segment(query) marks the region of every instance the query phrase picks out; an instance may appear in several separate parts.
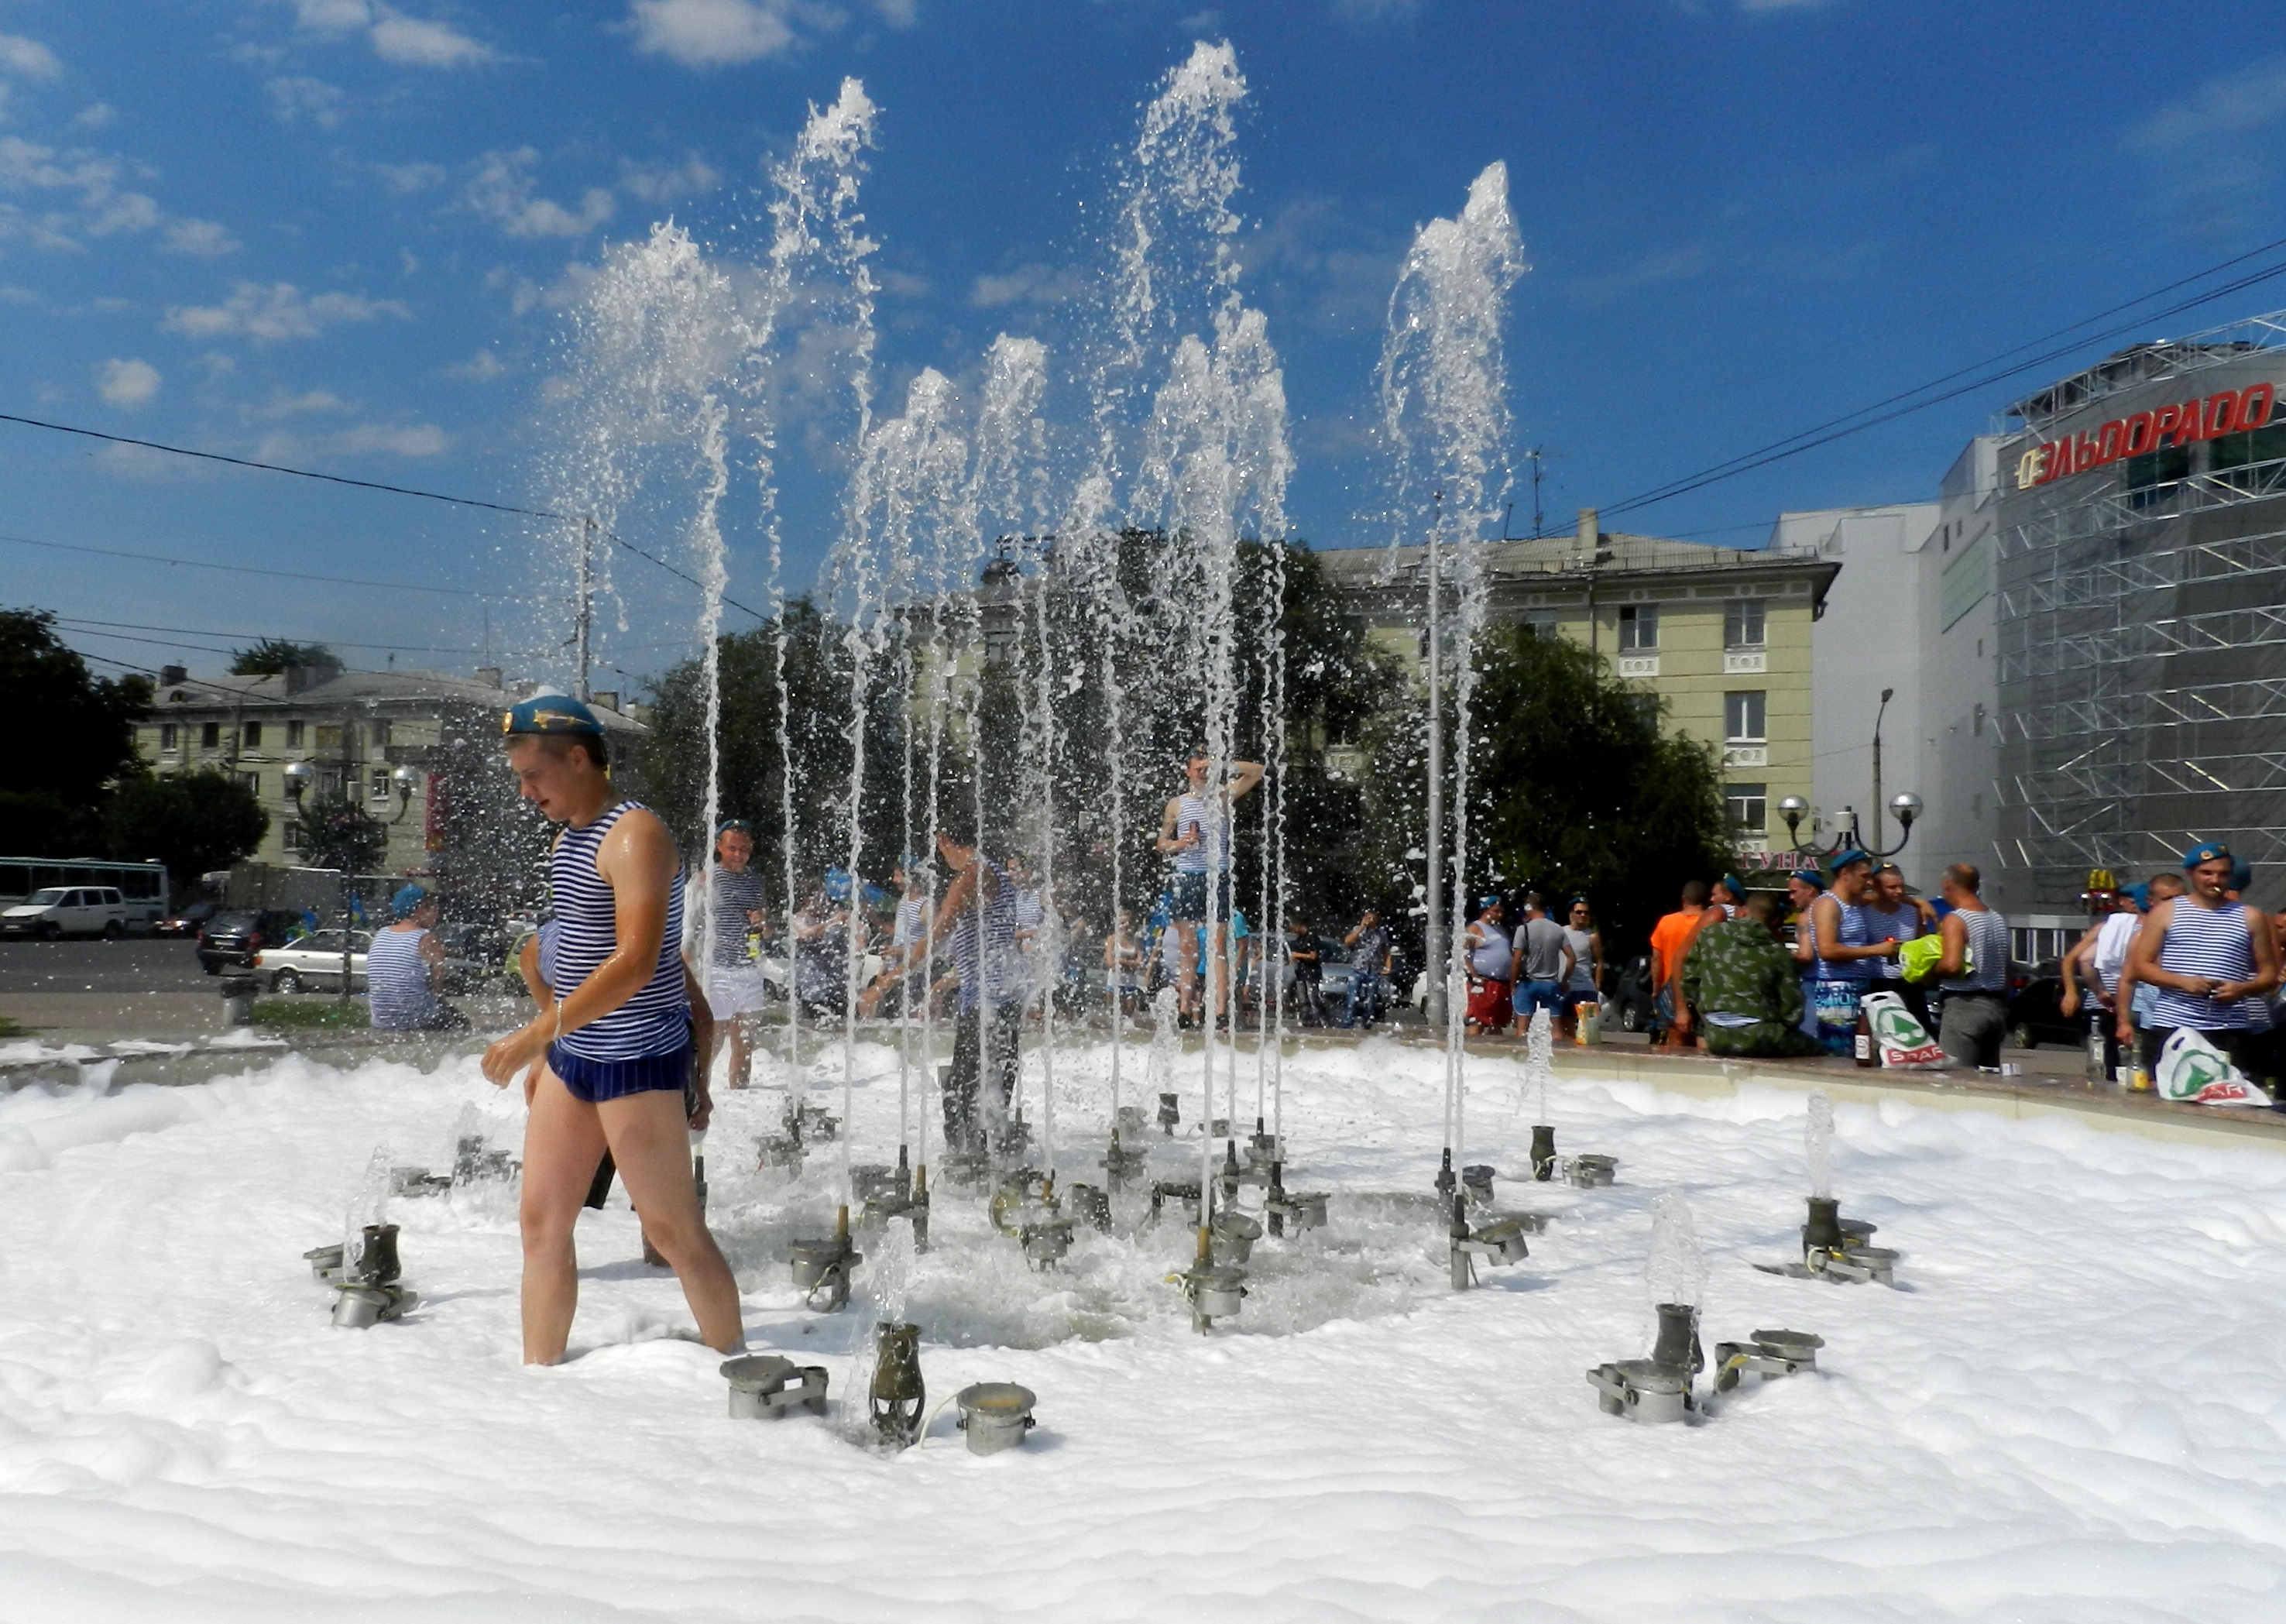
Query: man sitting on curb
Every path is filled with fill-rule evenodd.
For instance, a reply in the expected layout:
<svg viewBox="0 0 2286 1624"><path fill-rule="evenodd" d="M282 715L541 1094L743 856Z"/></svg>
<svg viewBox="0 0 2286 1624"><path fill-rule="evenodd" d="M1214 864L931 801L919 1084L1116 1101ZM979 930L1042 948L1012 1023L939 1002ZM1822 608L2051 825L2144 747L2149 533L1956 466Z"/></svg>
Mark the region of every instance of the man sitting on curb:
<svg viewBox="0 0 2286 1624"><path fill-rule="evenodd" d="M1821 1046L1799 1029L1805 1004L1793 958L1782 941L1783 908L1774 893L1751 892L1737 918L1707 923L1699 933L1683 963L1679 977L1683 1000L1701 1013L1703 1046L1709 1055L1735 1058L1782 1058L1821 1054Z"/></svg>

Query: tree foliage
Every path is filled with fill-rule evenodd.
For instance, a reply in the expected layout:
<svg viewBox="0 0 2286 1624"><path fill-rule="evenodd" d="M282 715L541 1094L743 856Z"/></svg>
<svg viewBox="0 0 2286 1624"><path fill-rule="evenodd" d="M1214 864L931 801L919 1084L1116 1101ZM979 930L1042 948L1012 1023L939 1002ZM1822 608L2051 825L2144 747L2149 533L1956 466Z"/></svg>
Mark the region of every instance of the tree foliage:
<svg viewBox="0 0 2286 1624"><path fill-rule="evenodd" d="M200 772L164 777L139 777L122 780L110 797L103 818L106 843L113 857L129 862L155 858L164 863L178 888L194 882L201 874L229 867L257 849L271 821L253 792L236 779L218 772Z"/></svg>
<svg viewBox="0 0 2286 1624"><path fill-rule="evenodd" d="M140 770L134 745L134 724L150 707L151 684L142 676L107 679L91 675L82 658L57 637L52 613L28 609L0 610L0 690L9 697L14 721L4 777L0 775L0 847L15 855L87 855L100 847L102 801L111 781Z"/></svg>
<svg viewBox="0 0 2286 1624"><path fill-rule="evenodd" d="M311 793L304 798L299 816L302 850L308 865L359 875L374 871L384 858L388 838L387 826L363 809L351 792L339 791L327 794Z"/></svg>
<svg viewBox="0 0 2286 1624"><path fill-rule="evenodd" d="M281 675L289 666L332 664L336 658L324 643L299 643L282 638L263 637L251 648L233 650L232 675Z"/></svg>

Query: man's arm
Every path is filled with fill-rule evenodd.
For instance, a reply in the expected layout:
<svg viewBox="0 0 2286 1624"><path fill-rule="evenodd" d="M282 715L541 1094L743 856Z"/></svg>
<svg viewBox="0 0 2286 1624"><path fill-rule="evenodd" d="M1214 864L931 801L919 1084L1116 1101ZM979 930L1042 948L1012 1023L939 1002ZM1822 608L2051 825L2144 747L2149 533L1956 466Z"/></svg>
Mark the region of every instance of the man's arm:
<svg viewBox="0 0 2286 1624"><path fill-rule="evenodd" d="M441 995L444 990L444 970L446 955L442 945L432 930L422 934L415 950L426 967L428 983L432 993Z"/></svg>
<svg viewBox="0 0 2286 1624"><path fill-rule="evenodd" d="M2128 961L2137 981L2201 997L2215 997L2219 984L2214 979L2171 971L2162 966L2158 957L2174 911L2180 899L2172 898L2155 905L2132 946Z"/></svg>
<svg viewBox="0 0 2286 1624"><path fill-rule="evenodd" d="M1563 957L1562 966L1558 980L1559 986L1568 985L1577 966L1577 955L1567 936L1564 936L1560 942Z"/></svg>
<svg viewBox="0 0 2286 1624"><path fill-rule="evenodd" d="M1787 1027L1799 1026L1806 1012L1802 989L1791 956L1782 943L1772 938L1773 951L1770 956L1771 989L1777 1019Z"/></svg>
<svg viewBox="0 0 2286 1624"><path fill-rule="evenodd" d="M1237 761L1233 763L1234 773L1228 789L1229 798L1234 800L1245 795L1263 781L1265 769L1260 763L1247 761Z"/></svg>
<svg viewBox="0 0 2286 1624"><path fill-rule="evenodd" d="M1811 913L1816 937L1817 955L1830 963L1864 958L1895 958L1897 946L1893 939L1872 945L1843 945L1839 940L1841 903L1830 894L1819 897L1812 905Z"/></svg>
<svg viewBox="0 0 2286 1624"><path fill-rule="evenodd" d="M1187 838L1177 839L1175 832L1180 804L1180 797L1174 797L1166 801L1156 846L1160 853L1172 855L1197 845L1201 832L1194 829Z"/></svg>
<svg viewBox="0 0 2286 1624"><path fill-rule="evenodd" d="M939 912L932 928L934 934L944 934L952 929L961 910L966 907L976 886L976 873L981 863L974 860L959 873L947 888L940 903Z"/></svg>
<svg viewBox="0 0 2286 1624"><path fill-rule="evenodd" d="M2268 917L2251 905L2243 905L2243 917L2250 933L2256 974L2249 980L2219 985L2212 996L2219 999L2235 999L2251 995L2266 994L2276 989L2280 979L2280 963Z"/></svg>
<svg viewBox="0 0 2286 1624"><path fill-rule="evenodd" d="M1955 979L1964 973L1968 944L1965 915L1957 911L1949 914L1942 920L1939 933L1942 944L1942 951L1932 979Z"/></svg>
<svg viewBox="0 0 2286 1624"><path fill-rule="evenodd" d="M2077 968L2083 956L2092 952L2094 943L2104 926L2104 921L2100 920L2086 930L2079 940L2062 958L2061 969L2062 990L2059 1004L2061 1013L2068 1018L2077 1013L2080 1001L2080 988Z"/></svg>

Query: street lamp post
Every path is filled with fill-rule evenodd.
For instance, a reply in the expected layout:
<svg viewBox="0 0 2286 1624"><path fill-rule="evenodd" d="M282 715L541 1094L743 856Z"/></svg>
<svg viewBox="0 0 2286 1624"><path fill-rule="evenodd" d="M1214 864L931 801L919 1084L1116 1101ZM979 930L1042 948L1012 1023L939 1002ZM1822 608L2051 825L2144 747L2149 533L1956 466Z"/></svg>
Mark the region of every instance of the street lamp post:
<svg viewBox="0 0 2286 1624"><path fill-rule="evenodd" d="M1905 791L1889 799L1886 810L1901 824L1901 837L1896 846L1886 849L1865 843L1858 829L1855 809L1845 808L1838 824L1834 840L1822 847L1801 840L1799 825L1810 810L1809 802L1800 796L1789 795L1778 802L1778 810L1788 827L1793 849L1799 854L1816 856L1825 861L1855 847L1877 859L1887 859L1902 851L1909 840L1912 826L1925 810L1921 797Z"/></svg>

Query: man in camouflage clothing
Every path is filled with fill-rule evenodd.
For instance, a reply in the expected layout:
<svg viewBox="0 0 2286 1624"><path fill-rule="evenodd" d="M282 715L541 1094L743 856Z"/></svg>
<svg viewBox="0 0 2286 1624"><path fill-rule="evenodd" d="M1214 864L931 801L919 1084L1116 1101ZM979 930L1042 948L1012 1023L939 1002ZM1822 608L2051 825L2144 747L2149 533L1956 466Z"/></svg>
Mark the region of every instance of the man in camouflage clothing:
<svg viewBox="0 0 2286 1624"><path fill-rule="evenodd" d="M1795 961L1779 939L1781 914L1779 901L1770 893L1753 893L1737 918L1704 926L1689 950L1681 974L1683 997L1701 1013L1705 1050L1712 1055L1738 1058L1807 1056L1824 1052L1818 1045L1798 1029L1803 1014L1803 997Z"/></svg>

